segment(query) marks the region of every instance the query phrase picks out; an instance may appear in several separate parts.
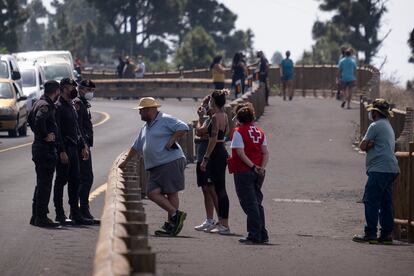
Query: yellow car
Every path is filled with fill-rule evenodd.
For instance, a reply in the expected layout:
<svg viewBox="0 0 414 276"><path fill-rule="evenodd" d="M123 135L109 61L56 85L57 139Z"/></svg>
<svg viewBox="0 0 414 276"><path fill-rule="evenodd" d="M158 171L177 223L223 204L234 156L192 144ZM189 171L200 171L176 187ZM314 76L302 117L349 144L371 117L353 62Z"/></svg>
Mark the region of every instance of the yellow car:
<svg viewBox="0 0 414 276"><path fill-rule="evenodd" d="M0 78L0 131L8 131L9 137L15 137L18 135L23 136L27 136L27 122L28 112L26 106L26 102L27 97L23 95L23 93L20 87L17 83L12 80Z"/></svg>

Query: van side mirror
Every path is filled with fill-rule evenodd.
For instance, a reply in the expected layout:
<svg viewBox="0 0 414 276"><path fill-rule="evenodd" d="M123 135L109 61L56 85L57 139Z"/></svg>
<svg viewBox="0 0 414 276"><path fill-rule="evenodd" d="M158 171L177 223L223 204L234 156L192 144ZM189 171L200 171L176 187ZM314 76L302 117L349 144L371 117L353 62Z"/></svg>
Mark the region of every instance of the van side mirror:
<svg viewBox="0 0 414 276"><path fill-rule="evenodd" d="M24 96L20 96L18 99L18 101L22 101L27 100L27 96L23 95Z"/></svg>
<svg viewBox="0 0 414 276"><path fill-rule="evenodd" d="M20 72L16 71L13 71L12 74L12 78L13 80L17 80L21 79L21 75Z"/></svg>

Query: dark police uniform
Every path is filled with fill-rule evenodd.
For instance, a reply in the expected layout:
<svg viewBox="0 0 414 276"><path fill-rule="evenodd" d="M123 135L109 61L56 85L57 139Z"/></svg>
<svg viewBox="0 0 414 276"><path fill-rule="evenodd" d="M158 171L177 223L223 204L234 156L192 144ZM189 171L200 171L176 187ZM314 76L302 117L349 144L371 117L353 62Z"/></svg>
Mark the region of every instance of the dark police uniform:
<svg viewBox="0 0 414 276"><path fill-rule="evenodd" d="M94 219L89 210L89 195L93 182L93 173L92 164L91 151L89 151L89 160L83 160L80 155L80 191L79 195L80 199L80 208L82 216L90 219ZM79 128L82 133L86 143L90 149L93 145L93 127L90 109L91 105L86 98L79 96L74 100L74 104L77 112ZM89 86L88 81L82 81L80 85Z"/></svg>
<svg viewBox="0 0 414 276"><path fill-rule="evenodd" d="M57 137L57 126L55 116L55 106L52 100L47 95L42 95L38 101L34 105L29 118L33 118L31 123L31 127L34 133L34 141L32 145L32 159L35 163L36 179L36 185L33 200L31 225L39 225L38 220L45 222L48 212L49 212L48 207L52 186L53 176L55 170L57 158L56 147L55 142L46 142L45 140L49 133L54 133Z"/></svg>
<svg viewBox="0 0 414 276"><path fill-rule="evenodd" d="M64 187L68 182L68 189L69 203L71 211L71 217L75 222L84 223L83 219L80 214L79 209L80 170L79 163L79 150L86 145L79 128L77 114L72 101L67 101L62 97L59 98L56 104L56 119L59 131L57 142L57 148L58 154L65 151L68 156L69 162L68 164L63 164L59 157L56 168L56 176L54 190L54 203L56 211L56 221L65 222L66 218L64 213L63 204L63 193Z"/></svg>

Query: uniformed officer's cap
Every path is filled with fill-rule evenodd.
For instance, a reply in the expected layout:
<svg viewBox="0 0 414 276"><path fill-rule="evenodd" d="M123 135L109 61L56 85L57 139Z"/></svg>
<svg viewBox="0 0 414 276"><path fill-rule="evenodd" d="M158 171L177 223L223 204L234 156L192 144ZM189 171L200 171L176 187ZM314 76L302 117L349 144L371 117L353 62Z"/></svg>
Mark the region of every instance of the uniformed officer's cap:
<svg viewBox="0 0 414 276"><path fill-rule="evenodd" d="M87 88L91 88L92 89L96 87L93 81L88 79L85 79L81 81L79 85L79 86Z"/></svg>
<svg viewBox="0 0 414 276"><path fill-rule="evenodd" d="M63 78L60 82L60 87L62 88L66 85L70 85L74 87L77 87L77 84L73 79L69 78Z"/></svg>

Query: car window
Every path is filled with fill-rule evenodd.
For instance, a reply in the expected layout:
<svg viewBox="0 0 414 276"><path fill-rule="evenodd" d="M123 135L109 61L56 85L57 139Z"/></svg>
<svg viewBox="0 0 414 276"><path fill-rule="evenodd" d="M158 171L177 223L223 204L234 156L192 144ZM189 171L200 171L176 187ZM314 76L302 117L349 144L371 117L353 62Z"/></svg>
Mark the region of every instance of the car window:
<svg viewBox="0 0 414 276"><path fill-rule="evenodd" d="M4 61L0 61L0 77L3 78L9 78L9 74L7 64L8 63Z"/></svg>
<svg viewBox="0 0 414 276"><path fill-rule="evenodd" d="M45 74L45 79L48 80L60 80L63 78L71 78L71 74L69 66L64 65L52 64L54 65L49 65L43 66Z"/></svg>
<svg viewBox="0 0 414 276"><path fill-rule="evenodd" d="M10 99L14 98L14 93L13 93L11 85L8 83L0 83L0 99Z"/></svg>
<svg viewBox="0 0 414 276"><path fill-rule="evenodd" d="M34 69L22 69L21 72L23 87L31 87L36 86L36 73Z"/></svg>

